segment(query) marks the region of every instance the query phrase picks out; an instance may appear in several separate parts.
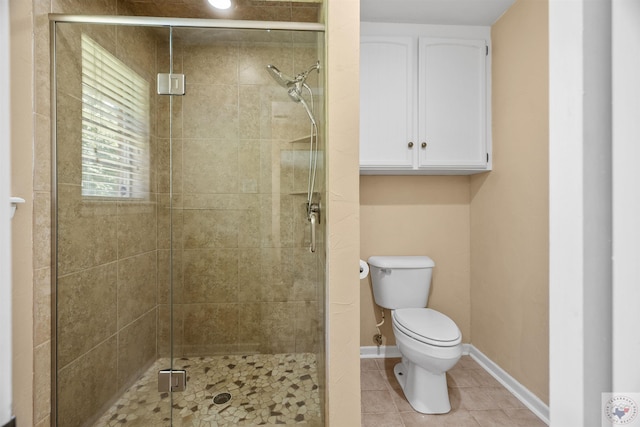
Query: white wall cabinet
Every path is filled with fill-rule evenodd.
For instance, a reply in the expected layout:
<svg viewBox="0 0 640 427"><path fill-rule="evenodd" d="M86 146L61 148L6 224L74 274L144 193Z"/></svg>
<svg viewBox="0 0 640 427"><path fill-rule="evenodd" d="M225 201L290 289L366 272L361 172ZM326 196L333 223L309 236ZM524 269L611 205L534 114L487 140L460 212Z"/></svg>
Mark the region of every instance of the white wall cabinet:
<svg viewBox="0 0 640 427"><path fill-rule="evenodd" d="M467 174L484 172L491 169L488 94L488 41L484 38L428 37L415 36L363 35L361 39L361 78L360 168L362 174Z"/></svg>

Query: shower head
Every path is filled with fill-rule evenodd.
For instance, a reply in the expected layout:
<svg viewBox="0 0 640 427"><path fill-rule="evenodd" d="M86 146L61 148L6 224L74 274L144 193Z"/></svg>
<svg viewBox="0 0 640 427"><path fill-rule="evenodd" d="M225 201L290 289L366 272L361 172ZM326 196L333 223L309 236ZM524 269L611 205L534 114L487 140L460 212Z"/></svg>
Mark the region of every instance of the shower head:
<svg viewBox="0 0 640 427"><path fill-rule="evenodd" d="M288 76L280 71L277 67L271 64L266 66L267 70L273 79L279 84L286 89L289 90L293 87L295 87L296 91L300 94L303 86L311 71L315 70L319 70L319 61L318 61L307 70L302 72L298 74L295 78Z"/></svg>
<svg viewBox="0 0 640 427"><path fill-rule="evenodd" d="M318 61L307 70L298 74L295 78L293 78L284 74L275 66L271 64L266 66L267 70L273 79L281 86L286 89L289 96L293 101L302 104L308 115L313 125L316 126L316 122L313 113L313 107L309 108L309 106L302 96L302 89L305 88L312 94L310 87L306 84L306 80L311 72L314 70L319 70L319 61Z"/></svg>
<svg viewBox="0 0 640 427"><path fill-rule="evenodd" d="M288 89L290 86L295 84L295 79L284 74L276 67L270 64L266 67L272 78L283 87Z"/></svg>

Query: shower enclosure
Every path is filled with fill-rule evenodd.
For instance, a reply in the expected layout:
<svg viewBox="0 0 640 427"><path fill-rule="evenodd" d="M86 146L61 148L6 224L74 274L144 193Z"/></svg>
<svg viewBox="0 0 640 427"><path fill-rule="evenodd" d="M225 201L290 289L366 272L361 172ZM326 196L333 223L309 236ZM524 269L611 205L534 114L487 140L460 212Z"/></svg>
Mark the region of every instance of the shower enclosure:
<svg viewBox="0 0 640 427"><path fill-rule="evenodd" d="M324 34L319 24L110 17L52 16L52 99L54 103L54 304L53 411L57 426L220 426L289 424L324 426L324 336L325 266L323 206L324 190ZM282 76L291 75L292 96L285 81L274 81L268 65L276 64Z"/></svg>

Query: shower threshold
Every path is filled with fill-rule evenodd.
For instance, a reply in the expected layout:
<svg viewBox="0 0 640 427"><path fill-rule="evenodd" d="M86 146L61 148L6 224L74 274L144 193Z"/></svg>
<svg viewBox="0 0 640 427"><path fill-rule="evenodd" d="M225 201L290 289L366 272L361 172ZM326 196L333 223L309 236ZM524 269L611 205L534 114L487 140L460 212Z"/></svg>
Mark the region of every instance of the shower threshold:
<svg viewBox="0 0 640 427"><path fill-rule="evenodd" d="M193 357L175 358L173 369L186 369L189 377L185 392L163 393L157 391L157 372L169 366L169 358L158 359L95 423L93 427L118 426L125 425L129 427L171 426L170 406L173 406L173 427L196 427L302 425L314 427L322 427L316 358L311 352L291 354L263 354ZM231 398L222 404L214 403L214 397L227 393Z"/></svg>

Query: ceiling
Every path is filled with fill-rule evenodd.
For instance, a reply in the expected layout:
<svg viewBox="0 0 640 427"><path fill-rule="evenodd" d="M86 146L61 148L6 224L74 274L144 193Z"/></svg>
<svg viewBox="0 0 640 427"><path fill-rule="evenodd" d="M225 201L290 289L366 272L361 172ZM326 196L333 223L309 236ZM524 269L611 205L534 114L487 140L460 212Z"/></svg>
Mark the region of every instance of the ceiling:
<svg viewBox="0 0 640 427"><path fill-rule="evenodd" d="M470 25L491 26L516 0L361 0L361 21L374 22L409 23L443 25Z"/></svg>
<svg viewBox="0 0 640 427"><path fill-rule="evenodd" d="M136 16L173 17L186 18L221 19L246 20L275 21L310 22L319 22L321 4L321 0L299 0L295 2L285 1L257 0L232 0L232 7L227 10L217 10L208 4L207 0L120 0L118 3L119 13Z"/></svg>

